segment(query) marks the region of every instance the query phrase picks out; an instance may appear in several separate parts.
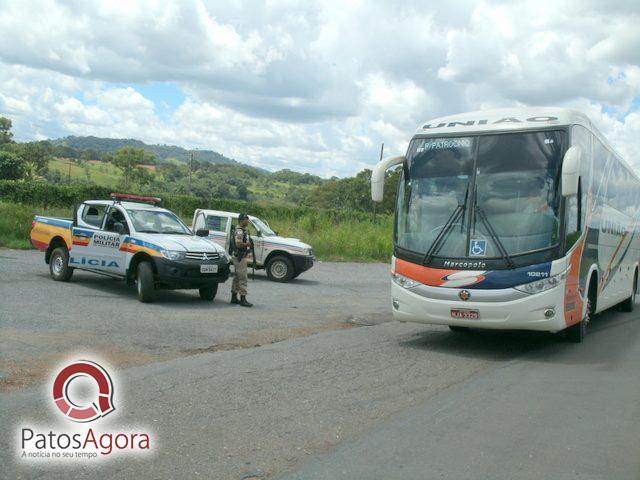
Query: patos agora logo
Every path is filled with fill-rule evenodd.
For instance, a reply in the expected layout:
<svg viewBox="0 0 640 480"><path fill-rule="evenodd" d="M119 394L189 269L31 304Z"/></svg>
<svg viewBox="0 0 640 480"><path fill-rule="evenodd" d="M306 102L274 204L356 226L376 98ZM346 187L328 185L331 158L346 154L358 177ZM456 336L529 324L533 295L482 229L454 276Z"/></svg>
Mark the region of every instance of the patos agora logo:
<svg viewBox="0 0 640 480"><path fill-rule="evenodd" d="M113 403L113 383L107 371L97 363L85 360L81 360L72 363L61 370L56 377L53 384L53 399L59 410L69 419L76 422L90 422L106 415L115 410ZM88 377L94 380L98 387L98 396L97 401L86 405L76 405L70 398L69 389L73 381L83 377Z"/></svg>
<svg viewBox="0 0 640 480"><path fill-rule="evenodd" d="M153 444L151 433L145 428L126 426L114 427L112 420L105 423L96 421L116 411L114 403L114 383L107 369L95 361L83 360L74 360L59 369L52 383L47 389L47 403L55 405L54 409L66 420L55 425L32 425L32 422L21 422L18 435L18 454L21 459L28 461L87 461L111 458L122 455L145 455L151 453ZM78 395L87 385L91 385L89 395Z"/></svg>

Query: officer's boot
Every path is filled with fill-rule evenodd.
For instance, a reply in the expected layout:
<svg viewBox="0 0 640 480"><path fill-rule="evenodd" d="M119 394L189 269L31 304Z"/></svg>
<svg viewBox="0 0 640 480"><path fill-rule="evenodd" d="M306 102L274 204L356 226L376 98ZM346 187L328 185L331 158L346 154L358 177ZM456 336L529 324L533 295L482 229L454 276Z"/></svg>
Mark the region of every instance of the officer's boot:
<svg viewBox="0 0 640 480"><path fill-rule="evenodd" d="M240 302L238 299L237 292L232 292L232 295L230 303L233 304L239 304Z"/></svg>
<svg viewBox="0 0 640 480"><path fill-rule="evenodd" d="M248 307L252 307L253 305L253 304L247 301L245 295L241 295L241 298L239 304L242 306Z"/></svg>

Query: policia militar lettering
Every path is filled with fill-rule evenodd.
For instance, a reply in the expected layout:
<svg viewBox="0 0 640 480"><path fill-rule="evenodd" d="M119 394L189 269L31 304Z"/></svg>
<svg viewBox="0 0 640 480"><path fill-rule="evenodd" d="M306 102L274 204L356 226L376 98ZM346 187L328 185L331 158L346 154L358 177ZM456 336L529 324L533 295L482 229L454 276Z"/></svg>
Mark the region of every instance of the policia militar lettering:
<svg viewBox="0 0 640 480"><path fill-rule="evenodd" d="M232 293L231 304L237 304L247 307L251 307L254 305L246 300L247 291L248 277L247 256L251 249L251 239L247 231L247 226L249 222L249 218L247 214L240 214L238 217L239 224L231 237L230 251L235 271L235 275L232 284ZM240 299L237 298L240 294Z"/></svg>

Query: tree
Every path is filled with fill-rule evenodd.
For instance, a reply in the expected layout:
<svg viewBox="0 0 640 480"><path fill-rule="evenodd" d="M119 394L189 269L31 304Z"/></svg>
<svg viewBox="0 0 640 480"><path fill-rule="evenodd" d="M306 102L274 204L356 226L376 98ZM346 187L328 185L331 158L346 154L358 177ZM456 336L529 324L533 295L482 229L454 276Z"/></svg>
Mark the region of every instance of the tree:
<svg viewBox="0 0 640 480"><path fill-rule="evenodd" d="M133 177L133 175L138 165L144 163L145 159L145 152L142 148L128 147L122 147L116 151L113 157L113 163L121 172L123 176L123 184L124 188L128 188Z"/></svg>
<svg viewBox="0 0 640 480"><path fill-rule="evenodd" d="M36 141L34 142L30 142L18 144L16 145L18 154L26 163L25 167L29 173L29 177L34 177L37 175L44 175L48 168L48 163L51 157L52 147L49 141Z"/></svg>
<svg viewBox="0 0 640 480"><path fill-rule="evenodd" d="M25 178L25 164L22 158L20 158L17 154L6 151L0 151L0 179L13 180Z"/></svg>
<svg viewBox="0 0 640 480"><path fill-rule="evenodd" d="M236 187L237 191L238 197L241 200L247 200L248 195L248 191L247 187L243 182Z"/></svg>
<svg viewBox="0 0 640 480"><path fill-rule="evenodd" d="M13 135L10 131L12 127L12 121L5 117L0 116L0 144L11 143Z"/></svg>

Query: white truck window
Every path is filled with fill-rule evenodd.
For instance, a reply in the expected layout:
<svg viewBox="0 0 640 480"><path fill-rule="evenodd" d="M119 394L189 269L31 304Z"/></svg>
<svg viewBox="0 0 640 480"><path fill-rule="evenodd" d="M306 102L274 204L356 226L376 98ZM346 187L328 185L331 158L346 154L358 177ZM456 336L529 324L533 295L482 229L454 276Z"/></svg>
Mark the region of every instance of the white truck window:
<svg viewBox="0 0 640 480"><path fill-rule="evenodd" d="M227 225L228 217L224 216L212 215L208 215L206 222L208 230L220 231L225 232Z"/></svg>
<svg viewBox="0 0 640 480"><path fill-rule="evenodd" d="M105 207L101 205L84 205L83 210L81 216L81 220L86 224L98 228L100 228L102 225L105 213Z"/></svg>

